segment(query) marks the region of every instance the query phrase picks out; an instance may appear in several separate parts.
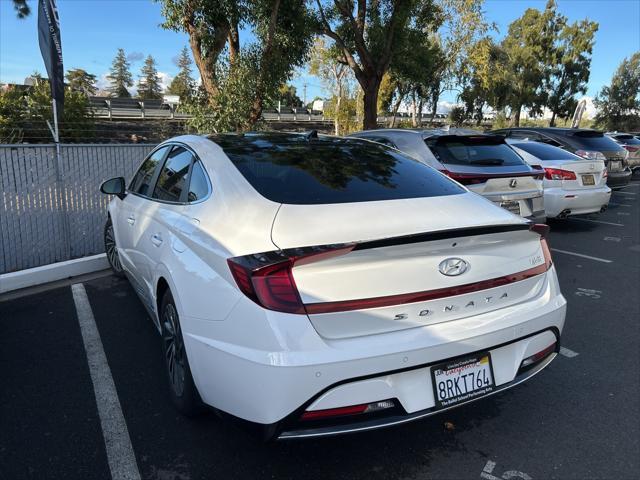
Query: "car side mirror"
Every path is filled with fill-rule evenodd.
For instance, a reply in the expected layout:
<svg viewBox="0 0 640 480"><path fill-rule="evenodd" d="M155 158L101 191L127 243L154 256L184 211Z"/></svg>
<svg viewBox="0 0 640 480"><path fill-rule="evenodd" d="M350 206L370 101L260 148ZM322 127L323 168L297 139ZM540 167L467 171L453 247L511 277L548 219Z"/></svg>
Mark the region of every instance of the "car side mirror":
<svg viewBox="0 0 640 480"><path fill-rule="evenodd" d="M101 186L100 191L105 194L115 195L122 200L126 196L125 183L125 179L122 177L117 177L104 181Z"/></svg>

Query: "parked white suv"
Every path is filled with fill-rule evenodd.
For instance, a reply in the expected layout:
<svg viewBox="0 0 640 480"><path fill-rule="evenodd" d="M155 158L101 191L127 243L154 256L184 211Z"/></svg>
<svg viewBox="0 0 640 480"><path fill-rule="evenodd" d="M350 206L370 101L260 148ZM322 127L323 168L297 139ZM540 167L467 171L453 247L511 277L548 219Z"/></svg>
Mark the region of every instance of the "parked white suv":
<svg viewBox="0 0 640 480"><path fill-rule="evenodd" d="M146 158L126 189L123 177L106 181L100 189L113 196L105 229L105 246L113 270L128 277L162 335L171 395L180 411L192 415L203 404L261 426L267 438L298 438L365 430L407 422L504 390L534 375L550 363L558 351L566 307L544 235L547 230L486 201L435 170L396 151L366 140L265 132L260 134L177 137L160 145Z"/></svg>

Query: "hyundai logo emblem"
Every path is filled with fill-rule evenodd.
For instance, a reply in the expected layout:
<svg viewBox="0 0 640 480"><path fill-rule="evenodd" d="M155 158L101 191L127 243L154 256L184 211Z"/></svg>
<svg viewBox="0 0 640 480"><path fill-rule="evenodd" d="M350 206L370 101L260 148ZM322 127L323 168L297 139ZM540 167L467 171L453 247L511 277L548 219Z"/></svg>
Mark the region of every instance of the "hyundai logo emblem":
<svg viewBox="0 0 640 480"><path fill-rule="evenodd" d="M464 260L460 258L448 258L439 263L439 270L443 275L448 276L458 276L466 272L470 267L468 263Z"/></svg>

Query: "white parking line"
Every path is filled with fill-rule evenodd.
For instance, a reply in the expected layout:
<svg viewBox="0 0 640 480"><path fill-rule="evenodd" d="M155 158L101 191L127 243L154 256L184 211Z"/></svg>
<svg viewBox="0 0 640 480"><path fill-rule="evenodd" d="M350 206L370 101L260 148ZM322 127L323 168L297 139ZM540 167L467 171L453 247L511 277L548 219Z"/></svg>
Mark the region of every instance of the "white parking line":
<svg viewBox="0 0 640 480"><path fill-rule="evenodd" d="M72 285L72 292L78 318L97 405L112 480L140 480L140 476L128 430L122 411L115 386L87 295L83 283Z"/></svg>
<svg viewBox="0 0 640 480"><path fill-rule="evenodd" d="M622 207L630 207L633 205L628 204L624 204L612 202L609 202L609 205L612 205Z"/></svg>
<svg viewBox="0 0 640 480"><path fill-rule="evenodd" d="M570 255L588 259L601 262L604 263L612 263L613 261L597 257L595 257L587 255L574 252L552 248L550 249L554 252Z"/></svg>
<svg viewBox="0 0 640 480"><path fill-rule="evenodd" d="M634 192L629 192L621 191L617 190L619 191L615 191L612 193L624 195L629 195L634 196L637 194Z"/></svg>
<svg viewBox="0 0 640 480"><path fill-rule="evenodd" d="M597 220L584 219L580 218L570 217L570 220L595 223L624 227L624 225L622 224Z"/></svg>
<svg viewBox="0 0 640 480"><path fill-rule="evenodd" d="M573 358L579 355L579 353L573 351L567 348L563 347L561 347L559 353L564 356L568 358Z"/></svg>

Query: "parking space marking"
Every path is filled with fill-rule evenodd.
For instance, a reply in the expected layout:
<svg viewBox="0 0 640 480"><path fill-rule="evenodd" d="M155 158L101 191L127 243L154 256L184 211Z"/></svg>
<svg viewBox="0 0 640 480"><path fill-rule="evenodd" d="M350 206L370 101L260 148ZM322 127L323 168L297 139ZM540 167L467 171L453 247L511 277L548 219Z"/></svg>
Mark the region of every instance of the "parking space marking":
<svg viewBox="0 0 640 480"><path fill-rule="evenodd" d="M528 480L532 480L532 477L525 473L520 471L512 470L504 472L500 478L492 474L497 463L490 460L488 460L480 475L482 479L491 480L508 480L515 479Z"/></svg>
<svg viewBox="0 0 640 480"><path fill-rule="evenodd" d="M576 256L582 258L584 258L604 263L613 263L613 261L597 257L595 257L575 252L567 251L554 248L551 248L551 251L568 255Z"/></svg>
<svg viewBox="0 0 640 480"><path fill-rule="evenodd" d="M629 216L632 215L628 212L617 212L617 215L624 216Z"/></svg>
<svg viewBox="0 0 640 480"><path fill-rule="evenodd" d="M90 304L83 283L77 283L71 287L92 382L106 450L112 480L140 480L140 476L129 434L117 393Z"/></svg>
<svg viewBox="0 0 640 480"><path fill-rule="evenodd" d="M627 195L635 196L636 194L637 193L633 192L617 191L613 192L616 194Z"/></svg>
<svg viewBox="0 0 640 480"><path fill-rule="evenodd" d="M622 224L598 220L584 219L580 218L570 217L570 220L577 221L587 222L617 226L624 227L624 225Z"/></svg>
<svg viewBox="0 0 640 480"><path fill-rule="evenodd" d="M633 205L628 204L624 204L612 202L609 202L609 205L612 205L622 207L630 207Z"/></svg>
<svg viewBox="0 0 640 480"><path fill-rule="evenodd" d="M559 353L564 356L568 358L573 358L579 355L580 354L576 352L569 349L565 347L561 347Z"/></svg>
<svg viewBox="0 0 640 480"><path fill-rule="evenodd" d="M605 241L621 242L621 238L619 237L613 237L607 236L602 239Z"/></svg>

